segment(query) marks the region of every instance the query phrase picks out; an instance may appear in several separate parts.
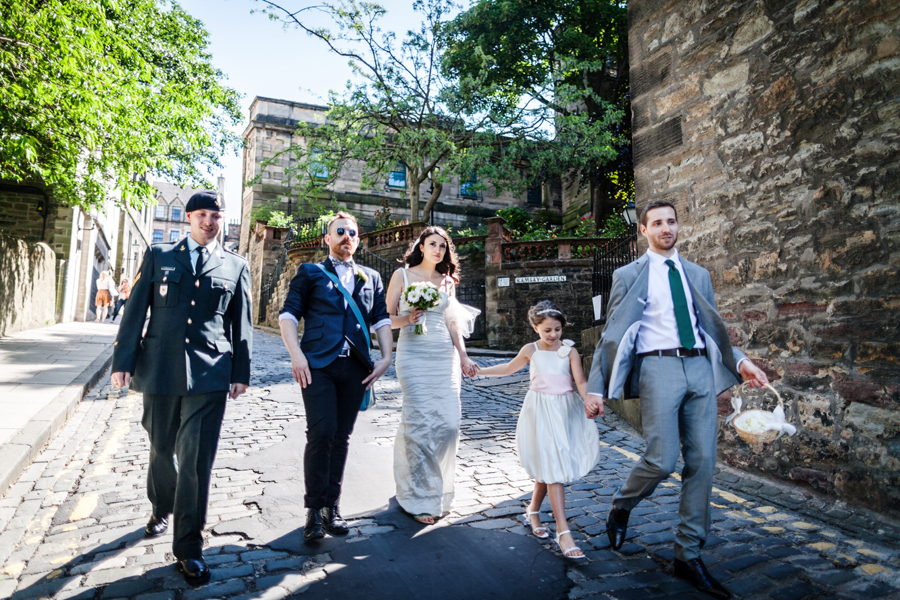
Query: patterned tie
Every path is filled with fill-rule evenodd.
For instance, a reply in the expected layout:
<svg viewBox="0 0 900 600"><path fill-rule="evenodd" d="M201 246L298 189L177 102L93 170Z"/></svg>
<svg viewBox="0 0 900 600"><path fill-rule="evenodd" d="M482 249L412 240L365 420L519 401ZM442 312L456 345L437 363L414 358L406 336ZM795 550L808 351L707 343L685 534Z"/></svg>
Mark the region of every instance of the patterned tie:
<svg viewBox="0 0 900 600"><path fill-rule="evenodd" d="M204 263L204 255L205 247L201 246L197 248L197 259L195 265L195 276L199 276Z"/></svg>
<svg viewBox="0 0 900 600"><path fill-rule="evenodd" d="M690 350L694 348L696 341L694 335L682 281L679 272L675 266L674 262L666 259L665 263L669 268L668 275L673 302L679 337L680 342L683 347Z"/></svg>
<svg viewBox="0 0 900 600"><path fill-rule="evenodd" d="M340 265L353 269L355 263L352 258L348 260L343 261L333 256L329 256L333 266L336 267Z"/></svg>

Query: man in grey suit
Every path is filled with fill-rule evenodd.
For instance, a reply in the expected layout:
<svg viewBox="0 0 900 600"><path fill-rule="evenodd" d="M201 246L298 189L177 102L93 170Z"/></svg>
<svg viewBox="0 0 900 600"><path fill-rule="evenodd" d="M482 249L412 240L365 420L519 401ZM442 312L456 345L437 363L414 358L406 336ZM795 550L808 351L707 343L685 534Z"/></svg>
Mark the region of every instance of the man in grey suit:
<svg viewBox="0 0 900 600"><path fill-rule="evenodd" d="M679 447L684 459L679 523L675 538L675 575L718 598L731 598L730 592L709 574L699 555L710 526L710 500L717 448L717 395L744 379L754 388L767 383L766 375L739 350L732 348L725 326L716 309L709 271L680 257L675 247L678 231L676 207L665 201L653 201L642 210L640 232L648 239L649 249L645 255L614 272L606 324L596 348L588 383L588 392L595 397L595 405L586 407L589 414L601 412L603 398L633 397L635 392L640 399L646 451L614 498L606 529L613 549L620 549L625 539L629 512L675 470Z"/></svg>
<svg viewBox="0 0 900 600"><path fill-rule="evenodd" d="M132 389L143 393L143 425L148 433L150 444L147 491L153 509L144 534L152 538L167 532L169 514L173 514L173 549L178 569L190 585L202 585L210 580L210 571L202 555L203 537L211 473L227 398L236 398L247 390L250 378L252 327L250 315L250 280L248 262L238 255L223 249L216 241L224 215L223 201L211 192L199 192L190 198L185 209L191 228L190 236L178 242L155 244L146 252L122 320L114 349L112 381L115 386L127 386L133 373ZM144 333L147 309L151 314Z"/></svg>

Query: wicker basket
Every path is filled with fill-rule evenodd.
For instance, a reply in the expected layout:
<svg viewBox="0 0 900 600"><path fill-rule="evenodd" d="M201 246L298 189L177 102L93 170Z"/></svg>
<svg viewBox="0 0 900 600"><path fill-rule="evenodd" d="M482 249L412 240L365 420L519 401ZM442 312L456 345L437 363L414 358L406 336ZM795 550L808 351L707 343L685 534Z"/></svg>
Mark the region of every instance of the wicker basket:
<svg viewBox="0 0 900 600"><path fill-rule="evenodd" d="M779 431L775 430L768 430L761 432L755 432L747 431L741 428L738 423L743 421L747 418L764 414L771 414L766 411L758 409L753 409L740 412L731 422L739 437L746 442L753 444L766 443L774 441L779 435ZM776 396L779 406L784 409L783 401L778 393L770 384L764 385ZM738 390L738 396L746 384L747 383L743 383Z"/></svg>

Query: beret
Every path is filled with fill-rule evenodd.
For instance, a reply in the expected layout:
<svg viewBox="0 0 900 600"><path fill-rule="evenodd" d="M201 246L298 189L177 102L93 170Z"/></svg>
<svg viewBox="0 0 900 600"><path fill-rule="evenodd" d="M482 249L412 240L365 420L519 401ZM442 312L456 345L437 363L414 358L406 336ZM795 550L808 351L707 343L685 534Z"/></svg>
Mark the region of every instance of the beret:
<svg viewBox="0 0 900 600"><path fill-rule="evenodd" d="M207 191L202 191L191 196L186 205L185 212L189 213L196 210L205 210L222 211L225 209L224 202L215 192Z"/></svg>

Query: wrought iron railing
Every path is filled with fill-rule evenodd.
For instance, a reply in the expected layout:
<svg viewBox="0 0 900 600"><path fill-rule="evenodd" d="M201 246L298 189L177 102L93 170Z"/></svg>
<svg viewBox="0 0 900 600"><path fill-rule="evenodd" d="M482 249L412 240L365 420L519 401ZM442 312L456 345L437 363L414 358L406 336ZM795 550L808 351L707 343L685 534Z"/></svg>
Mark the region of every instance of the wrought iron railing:
<svg viewBox="0 0 900 600"><path fill-rule="evenodd" d="M400 267L380 257L361 246L357 250L353 257L355 262L363 266L374 269L380 274L385 291L394 271Z"/></svg>
<svg viewBox="0 0 900 600"><path fill-rule="evenodd" d="M634 227L629 235L608 239L605 243L594 246L592 261L592 296L601 295L603 310L600 321L605 321L607 314L607 309L614 271L619 268L628 264L637 258L637 231Z"/></svg>

